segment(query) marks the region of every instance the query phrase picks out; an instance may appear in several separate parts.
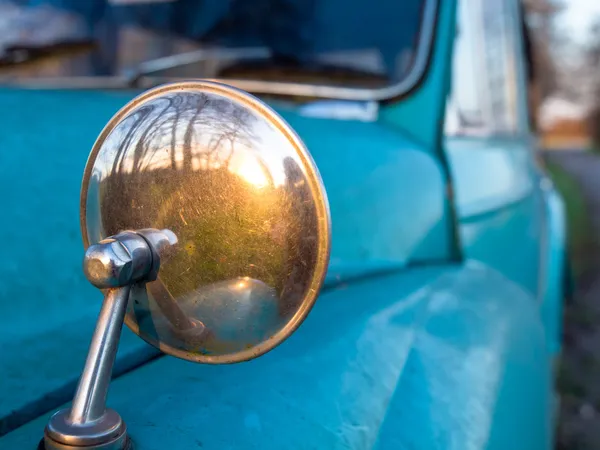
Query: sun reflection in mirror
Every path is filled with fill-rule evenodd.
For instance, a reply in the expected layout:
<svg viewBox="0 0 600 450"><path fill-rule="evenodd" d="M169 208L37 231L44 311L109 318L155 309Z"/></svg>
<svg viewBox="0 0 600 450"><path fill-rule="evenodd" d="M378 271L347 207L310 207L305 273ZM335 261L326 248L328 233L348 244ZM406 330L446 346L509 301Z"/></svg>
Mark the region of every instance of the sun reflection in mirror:
<svg viewBox="0 0 600 450"><path fill-rule="evenodd" d="M245 152L236 155L233 157L229 166L229 170L233 173L239 176L255 187L259 189L263 188L269 185L269 180L263 168L257 160L251 155Z"/></svg>
<svg viewBox="0 0 600 450"><path fill-rule="evenodd" d="M236 290L245 290L249 285L249 277L243 277L236 283L234 287L238 289Z"/></svg>

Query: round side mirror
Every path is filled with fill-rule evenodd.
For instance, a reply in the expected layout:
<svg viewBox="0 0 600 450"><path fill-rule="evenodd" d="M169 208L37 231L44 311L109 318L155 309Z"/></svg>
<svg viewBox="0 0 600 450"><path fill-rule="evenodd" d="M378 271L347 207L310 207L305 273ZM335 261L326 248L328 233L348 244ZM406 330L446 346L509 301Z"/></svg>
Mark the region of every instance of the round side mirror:
<svg viewBox="0 0 600 450"><path fill-rule="evenodd" d="M311 310L324 279L328 263L330 246L330 219L325 191L316 167L304 145L288 124L269 107L249 94L221 84L203 81L193 81L162 86L138 96L114 116L95 143L85 170L81 196L81 227L86 248L108 237L130 230L151 229L168 230L174 244L160 256L160 265L152 281L131 287L125 321L134 332L161 351L183 359L204 363L232 363L254 358L272 349L293 333Z"/></svg>
<svg viewBox="0 0 600 450"><path fill-rule="evenodd" d="M125 424L117 412L106 408L106 398L123 320L140 337L164 352L183 359L205 363L232 363L254 358L274 348L295 331L311 310L325 277L330 251L330 218L325 192L315 164L297 135L272 109L248 94L220 83L198 81L165 85L140 95L118 112L102 132L94 146L85 170L81 196L81 226L86 250L84 272L89 281L106 293L82 375L70 408L57 411L48 422L43 440L46 450L130 448Z"/></svg>

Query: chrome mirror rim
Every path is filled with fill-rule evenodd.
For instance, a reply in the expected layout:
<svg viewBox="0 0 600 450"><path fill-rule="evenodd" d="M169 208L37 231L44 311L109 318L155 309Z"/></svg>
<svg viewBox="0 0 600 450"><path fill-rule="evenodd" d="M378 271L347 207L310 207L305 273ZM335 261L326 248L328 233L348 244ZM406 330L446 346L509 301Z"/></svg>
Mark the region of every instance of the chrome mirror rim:
<svg viewBox="0 0 600 450"><path fill-rule="evenodd" d="M133 99L114 115L102 131L93 146L85 167L80 196L80 224L85 250L90 246L87 230L87 206L88 190L93 167L97 156L104 142L118 123L132 111L147 102L163 94L175 92L207 92L226 97L233 101L241 104L263 117L277 128L294 148L305 167L311 168L307 173L308 184L315 200L317 215L318 241L319 254L307 294L301 306L285 326L260 344L238 352L222 355L198 354L168 346L158 341L153 342L141 333L136 324L127 318L125 322L130 329L149 343L167 354L198 363L225 364L240 362L255 358L270 351L295 332L308 315L314 304L325 279L329 260L331 241L331 222L328 202L325 189L316 165L302 141L286 121L259 99L239 89L217 82L201 80L191 80L163 85L145 92Z"/></svg>

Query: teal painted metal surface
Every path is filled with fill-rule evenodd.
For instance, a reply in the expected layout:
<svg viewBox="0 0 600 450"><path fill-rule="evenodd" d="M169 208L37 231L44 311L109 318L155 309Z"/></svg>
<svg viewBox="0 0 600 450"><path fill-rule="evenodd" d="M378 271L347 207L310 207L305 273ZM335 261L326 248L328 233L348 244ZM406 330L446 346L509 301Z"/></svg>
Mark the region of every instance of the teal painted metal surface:
<svg viewBox="0 0 600 450"><path fill-rule="evenodd" d="M564 202L554 188L547 184L542 194L544 208L545 230L543 242L542 263L541 269L543 274L540 296L542 300L541 311L542 317L547 333L547 343L550 352L556 356L560 354L562 346L562 307L565 294L564 289L565 256L567 252L565 246L567 239Z"/></svg>
<svg viewBox="0 0 600 450"><path fill-rule="evenodd" d="M454 189L457 214L461 220L466 220L495 211L519 202L531 194L534 189L534 184L537 177L533 171L531 150L523 140L511 139L487 138L460 138L452 137L445 140L444 146L451 169Z"/></svg>
<svg viewBox="0 0 600 450"><path fill-rule="evenodd" d="M543 188L548 182L535 166L530 140L524 139L454 138L446 140L445 147L452 172L461 242L466 257L479 260L491 266L530 292L539 307L547 335L547 347L556 356L560 353L562 334L561 330L563 293L563 276L566 238L564 205L556 192L550 187Z"/></svg>
<svg viewBox="0 0 600 450"><path fill-rule="evenodd" d="M518 449L549 448L547 397L551 388L544 334L538 311L528 293L496 272L475 262L464 266L414 269L406 273L375 278L324 293L309 318L293 337L263 358L233 366L202 366L164 357L112 382L109 404L120 411L139 450L175 448L235 449L368 448L468 449L505 448ZM45 424L45 416L0 439L0 448L33 448Z"/></svg>
<svg viewBox="0 0 600 450"><path fill-rule="evenodd" d="M3 117L3 129L0 135L0 190L3 194L1 233L3 237L3 258L0 271L0 435L55 406L71 396L83 364L101 302L101 294L85 280L81 268L83 249L79 229L79 189L82 171L90 148L104 123L132 95L127 93L93 93L57 92L1 91L0 104L7 113ZM121 373L135 366L156 352L126 330L116 371Z"/></svg>
<svg viewBox="0 0 600 450"><path fill-rule="evenodd" d="M531 150L521 140L468 138L462 139L447 139L445 147L453 176L456 206L462 247L466 258L477 259L489 265L526 289L535 297L539 296L540 273L540 263L544 218L541 210L539 180L534 170Z"/></svg>
<svg viewBox="0 0 600 450"><path fill-rule="evenodd" d="M410 95L398 102L389 105L381 112L381 119L396 127L403 129L427 148L436 151L441 149L440 144L442 137L442 127L445 111L447 95L450 89L450 78L452 50L456 28L455 20L457 0L444 0L439 2L437 22L434 38L434 43L428 69L420 86ZM438 157L443 158L441 152Z"/></svg>
<svg viewBox="0 0 600 450"><path fill-rule="evenodd" d="M329 276L342 278L346 270L359 268L362 273L381 267L403 267L408 261L423 260L441 260L449 256L452 241L450 216L443 167L432 150L418 145L385 122L368 122L307 118L291 112L281 111L284 117L303 139L317 164L328 193L332 218L332 251Z"/></svg>
<svg viewBox="0 0 600 450"><path fill-rule="evenodd" d="M3 381L0 399L0 435L68 399L79 375L102 297L84 278L81 270L82 248L78 217L80 177L93 141L111 115L136 94L132 92L116 93L41 91L1 91L0 102L13 113L5 122L7 132L0 137L0 190L15 193L5 198L5 208L12 216L2 224L2 232L7 237L6 254L11 255L6 261L0 283L2 298L19 300L0 302L0 341L6 349L0 356L0 377ZM328 192L333 219L333 243L328 285L339 283L354 277L402 268L410 261L440 260L446 257L450 241L443 173L435 157L400 133L381 123L304 118L292 111L281 111L304 139L318 165ZM117 372L127 371L155 354L126 330ZM44 358L43 377L30 367L37 358ZM44 120L30 122L31 110ZM49 120L54 116L62 118L60 122ZM28 124L27 132L22 131L24 122ZM29 243L24 252L21 242Z"/></svg>

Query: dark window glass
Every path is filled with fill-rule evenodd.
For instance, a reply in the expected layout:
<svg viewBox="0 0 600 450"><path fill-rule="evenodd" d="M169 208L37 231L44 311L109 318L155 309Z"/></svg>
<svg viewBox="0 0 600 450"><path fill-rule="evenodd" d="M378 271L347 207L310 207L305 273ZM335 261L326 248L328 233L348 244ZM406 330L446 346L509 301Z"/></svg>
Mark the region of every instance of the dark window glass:
<svg viewBox="0 0 600 450"><path fill-rule="evenodd" d="M24 76L114 75L157 57L181 53L196 49L211 49L204 61L158 71L159 75L179 77L238 78L300 82L363 87L380 87L399 82L406 76L414 63L419 42L425 0L379 0L375 2L364 0L184 0L143 2L130 0L39 0L8 3L0 0L0 50L17 46L45 46L59 60L55 65L14 69L15 64L5 64L4 72L9 69ZM96 45L82 55L81 45L86 42Z"/></svg>

